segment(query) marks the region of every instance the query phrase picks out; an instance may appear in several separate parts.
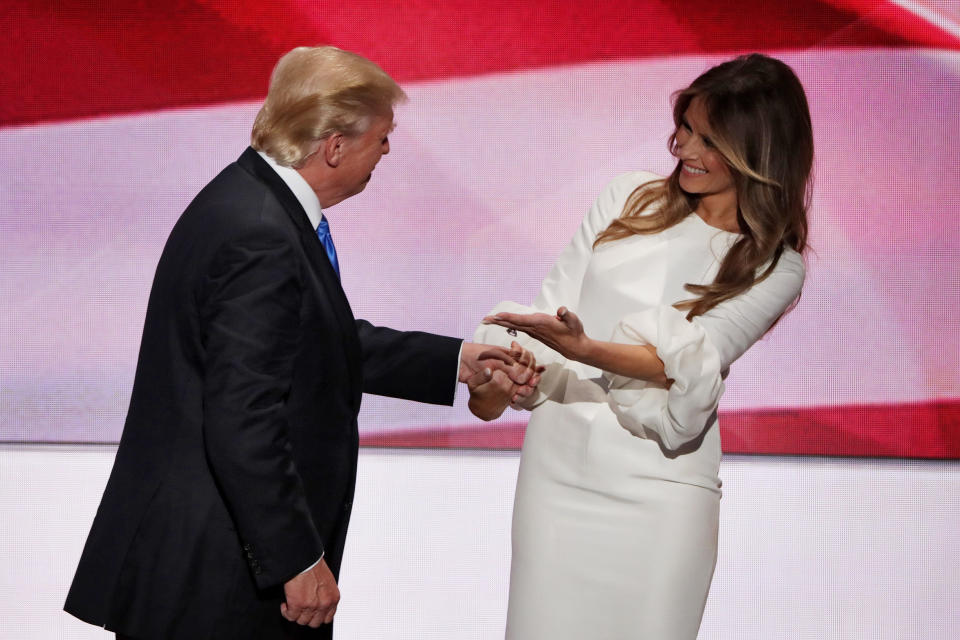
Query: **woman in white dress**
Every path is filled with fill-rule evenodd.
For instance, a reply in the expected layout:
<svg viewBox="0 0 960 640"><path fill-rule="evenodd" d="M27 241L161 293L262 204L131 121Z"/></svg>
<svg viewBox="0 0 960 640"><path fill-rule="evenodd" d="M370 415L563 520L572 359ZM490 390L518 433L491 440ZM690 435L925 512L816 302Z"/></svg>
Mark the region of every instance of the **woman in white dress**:
<svg viewBox="0 0 960 640"><path fill-rule="evenodd" d="M804 90L790 67L774 59L753 53L715 66L674 96L675 131L669 143L678 165L667 179L639 171L616 178L604 189L545 281L531 308L502 302L477 330L475 341L506 345L517 339L545 368L536 394L520 402L532 411L523 447L514 508L512 565L506 636L511 640L696 639L716 560L720 481L718 476L721 448L716 412L728 369L798 299L803 281L808 183L813 157L812 129ZM507 401L501 394L492 413L487 406L484 417L499 415Z"/></svg>

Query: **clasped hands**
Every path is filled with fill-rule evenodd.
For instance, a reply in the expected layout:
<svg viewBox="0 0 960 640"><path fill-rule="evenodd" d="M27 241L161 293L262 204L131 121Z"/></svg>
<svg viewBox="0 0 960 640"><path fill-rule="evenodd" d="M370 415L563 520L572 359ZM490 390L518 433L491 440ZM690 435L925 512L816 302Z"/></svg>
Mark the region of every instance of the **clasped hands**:
<svg viewBox="0 0 960 640"><path fill-rule="evenodd" d="M534 356L515 341L509 350L483 345L468 345L473 349L483 349L474 353L476 366L468 366L462 361L460 381L467 383L471 396L468 406L473 414L484 420L490 420L500 416L507 406L531 395L535 390L544 368L537 365ZM585 356L590 346L591 342L584 333L582 324L575 314L561 306L555 316L541 313L527 314L501 313L483 318L483 324L496 324L515 331L521 331L543 343L569 359L578 360ZM463 360L468 360L465 353Z"/></svg>
<svg viewBox="0 0 960 640"><path fill-rule="evenodd" d="M470 391L468 406L473 414L483 420L491 420L499 417L511 402L517 402L533 394L540 378L543 368L537 366L533 355L514 341L509 349L496 346L472 343L464 343L462 348L459 381L466 383Z"/></svg>

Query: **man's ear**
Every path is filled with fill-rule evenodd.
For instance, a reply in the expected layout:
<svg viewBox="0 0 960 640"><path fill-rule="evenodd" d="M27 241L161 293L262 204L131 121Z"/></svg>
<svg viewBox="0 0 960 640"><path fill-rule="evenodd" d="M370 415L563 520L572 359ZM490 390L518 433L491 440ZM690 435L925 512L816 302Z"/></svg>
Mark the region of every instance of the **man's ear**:
<svg viewBox="0 0 960 640"><path fill-rule="evenodd" d="M344 147L344 136L340 133L334 133L321 141L320 151L323 155L326 164L331 167L337 167L343 161Z"/></svg>

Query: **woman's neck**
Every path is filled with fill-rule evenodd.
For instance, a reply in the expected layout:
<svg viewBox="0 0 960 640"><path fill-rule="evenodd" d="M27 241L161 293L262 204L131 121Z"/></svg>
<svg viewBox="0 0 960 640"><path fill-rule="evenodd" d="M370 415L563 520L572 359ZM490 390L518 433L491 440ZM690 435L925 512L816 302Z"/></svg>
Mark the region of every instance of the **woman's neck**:
<svg viewBox="0 0 960 640"><path fill-rule="evenodd" d="M695 212L701 219L709 225L723 230L735 233L741 233L737 215L738 211L736 195L735 194L718 194L701 197Z"/></svg>

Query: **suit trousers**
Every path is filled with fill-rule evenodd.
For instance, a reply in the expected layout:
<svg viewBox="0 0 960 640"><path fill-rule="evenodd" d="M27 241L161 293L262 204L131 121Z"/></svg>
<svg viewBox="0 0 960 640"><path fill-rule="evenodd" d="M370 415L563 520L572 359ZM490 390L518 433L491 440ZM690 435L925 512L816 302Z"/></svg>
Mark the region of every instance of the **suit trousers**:
<svg viewBox="0 0 960 640"><path fill-rule="evenodd" d="M212 637L216 640L225 639L247 638L259 640L263 639L290 640L332 640L333 625L322 625L318 630L286 621L281 618L281 622L271 626L271 631L264 631L246 628L248 635L237 636L229 631L222 635L219 631ZM139 638L118 633L115 640L140 640Z"/></svg>

